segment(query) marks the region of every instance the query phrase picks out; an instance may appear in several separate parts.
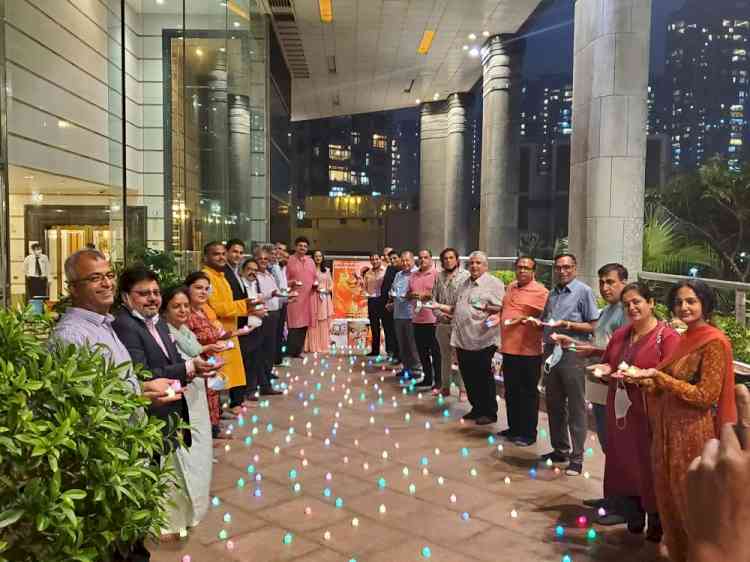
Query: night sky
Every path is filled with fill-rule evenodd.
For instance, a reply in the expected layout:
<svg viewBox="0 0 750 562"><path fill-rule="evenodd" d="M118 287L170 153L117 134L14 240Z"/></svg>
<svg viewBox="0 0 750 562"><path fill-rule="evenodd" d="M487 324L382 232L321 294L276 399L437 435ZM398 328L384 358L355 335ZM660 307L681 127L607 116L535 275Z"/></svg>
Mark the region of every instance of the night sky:
<svg viewBox="0 0 750 562"><path fill-rule="evenodd" d="M534 79L547 74L572 73L573 62L572 58L574 3L570 0L556 0L553 4L541 14L531 26L526 36L527 45L524 61L523 75L525 79ZM665 33L666 22L669 15L680 8L685 4L685 0L652 0L651 74L657 75L662 73L664 65Z"/></svg>

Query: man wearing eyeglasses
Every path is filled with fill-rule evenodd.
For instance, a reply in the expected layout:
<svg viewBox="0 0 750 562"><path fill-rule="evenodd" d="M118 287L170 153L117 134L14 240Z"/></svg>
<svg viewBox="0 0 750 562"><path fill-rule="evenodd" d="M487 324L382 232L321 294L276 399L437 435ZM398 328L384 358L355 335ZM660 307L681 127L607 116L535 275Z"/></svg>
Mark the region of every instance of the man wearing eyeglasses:
<svg viewBox="0 0 750 562"><path fill-rule="evenodd" d="M542 330L527 322L521 322L530 317L539 318L544 310L549 291L535 279L536 262L532 257L521 256L515 262L516 280L508 286L504 296L501 318L501 349L503 356L503 374L508 428L498 434L519 446L526 447L535 443L537 436L539 397L537 387L541 375L542 357Z"/></svg>
<svg viewBox="0 0 750 562"><path fill-rule="evenodd" d="M556 286L550 291L541 319L529 318L525 321L537 327L544 326L543 338L546 376L546 392L545 397L548 411L552 452L542 455L541 460L556 463L569 462L565 472L569 476L581 475L582 471L584 447L587 434L587 414L585 396L585 378L582 374L583 366L573 347L561 348L552 336L556 333L569 336L578 341L586 342L590 340L599 314L593 290L577 279L577 260L573 254L561 254L554 258L554 270L557 280Z"/></svg>

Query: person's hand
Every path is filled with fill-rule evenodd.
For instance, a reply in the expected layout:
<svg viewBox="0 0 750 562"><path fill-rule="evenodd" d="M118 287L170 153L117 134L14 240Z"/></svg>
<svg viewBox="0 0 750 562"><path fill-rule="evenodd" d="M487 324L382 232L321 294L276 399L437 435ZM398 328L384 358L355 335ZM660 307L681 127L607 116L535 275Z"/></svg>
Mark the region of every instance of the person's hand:
<svg viewBox="0 0 750 562"><path fill-rule="evenodd" d="M750 426L750 394L744 385L736 385L735 390L738 413L738 422L736 427L726 423L721 430L720 440L712 439L705 444L702 455L693 460L688 471L687 480L687 508L686 521L690 545L690 562L737 562L750 560L750 542L744 538L750 525L750 445L748 441Z"/></svg>
<svg viewBox="0 0 750 562"><path fill-rule="evenodd" d="M550 337L555 343L559 343L563 348L573 347L577 347L579 342L568 335L556 333L551 333Z"/></svg>
<svg viewBox="0 0 750 562"><path fill-rule="evenodd" d="M256 306L249 312L248 316L254 316L262 318L263 317L267 315L267 309L263 306Z"/></svg>
<svg viewBox="0 0 750 562"><path fill-rule="evenodd" d="M590 372L595 378L607 377L611 375L612 369L610 365L602 363L603 364L597 364L591 365L586 367L586 370Z"/></svg>
<svg viewBox="0 0 750 562"><path fill-rule="evenodd" d="M210 360L205 360L200 357L196 357L192 359L195 370L196 376L200 376L210 372L214 371L222 365L218 359Z"/></svg>
<svg viewBox="0 0 750 562"><path fill-rule="evenodd" d="M223 342L215 342L217 343L208 344L203 347L202 352L205 354L210 355L218 353L224 351L226 346Z"/></svg>
<svg viewBox="0 0 750 562"><path fill-rule="evenodd" d="M175 391L173 387L174 379L158 378L143 382L142 387L143 396L149 399L154 405L163 405L178 401L182 399L182 391Z"/></svg>
<svg viewBox="0 0 750 562"><path fill-rule="evenodd" d="M529 324L536 327L541 327L544 325L543 324L540 319L532 317L525 317L520 320L523 325Z"/></svg>
<svg viewBox="0 0 750 562"><path fill-rule="evenodd" d="M657 376L658 372L654 368L644 369L640 369L631 365L626 371L617 371L621 373L628 382L634 382L636 383L640 381L653 379Z"/></svg>

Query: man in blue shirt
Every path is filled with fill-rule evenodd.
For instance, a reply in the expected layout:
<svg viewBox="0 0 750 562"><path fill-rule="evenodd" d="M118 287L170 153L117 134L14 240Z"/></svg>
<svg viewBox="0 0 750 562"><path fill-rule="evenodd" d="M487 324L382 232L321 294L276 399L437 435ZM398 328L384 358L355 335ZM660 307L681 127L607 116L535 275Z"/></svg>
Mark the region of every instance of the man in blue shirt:
<svg viewBox="0 0 750 562"><path fill-rule="evenodd" d="M592 289L577 279L577 259L572 253L555 256L554 269L558 283L550 292L540 321L532 318L527 321L544 327L544 354L547 359L545 366L546 400L553 451L542 456L540 460L560 463L569 462L565 473L570 476L580 475L582 470L584 447L587 434L587 413L585 395L585 379L582 362L574 349L562 349L551 336L555 333L566 335L578 341L589 342L599 314Z"/></svg>
<svg viewBox="0 0 750 562"><path fill-rule="evenodd" d="M394 328L403 368L399 375L409 374L417 383L421 382L423 375L417 352L412 321L413 313L413 306L407 297L410 277L417 269L414 264L414 257L411 251L403 251L401 255L401 270L396 275L389 293L389 302L386 306L393 311Z"/></svg>

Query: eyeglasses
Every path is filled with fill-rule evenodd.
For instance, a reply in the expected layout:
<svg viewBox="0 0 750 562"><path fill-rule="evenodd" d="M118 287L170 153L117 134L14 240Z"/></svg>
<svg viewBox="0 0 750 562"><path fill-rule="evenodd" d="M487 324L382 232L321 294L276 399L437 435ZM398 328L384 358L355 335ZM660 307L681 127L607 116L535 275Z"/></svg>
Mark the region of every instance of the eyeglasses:
<svg viewBox="0 0 750 562"><path fill-rule="evenodd" d="M161 291L158 289L155 289L151 290L133 290L132 292L138 295L143 298L150 296L158 297L161 296Z"/></svg>
<svg viewBox="0 0 750 562"><path fill-rule="evenodd" d="M73 283L87 283L96 285L102 283L105 279L111 282L115 281L116 275L111 271L104 274L98 273L93 274L89 276L72 282Z"/></svg>
<svg viewBox="0 0 750 562"><path fill-rule="evenodd" d="M555 271L569 271L574 269L576 265L563 265L559 266L555 265L554 268Z"/></svg>

